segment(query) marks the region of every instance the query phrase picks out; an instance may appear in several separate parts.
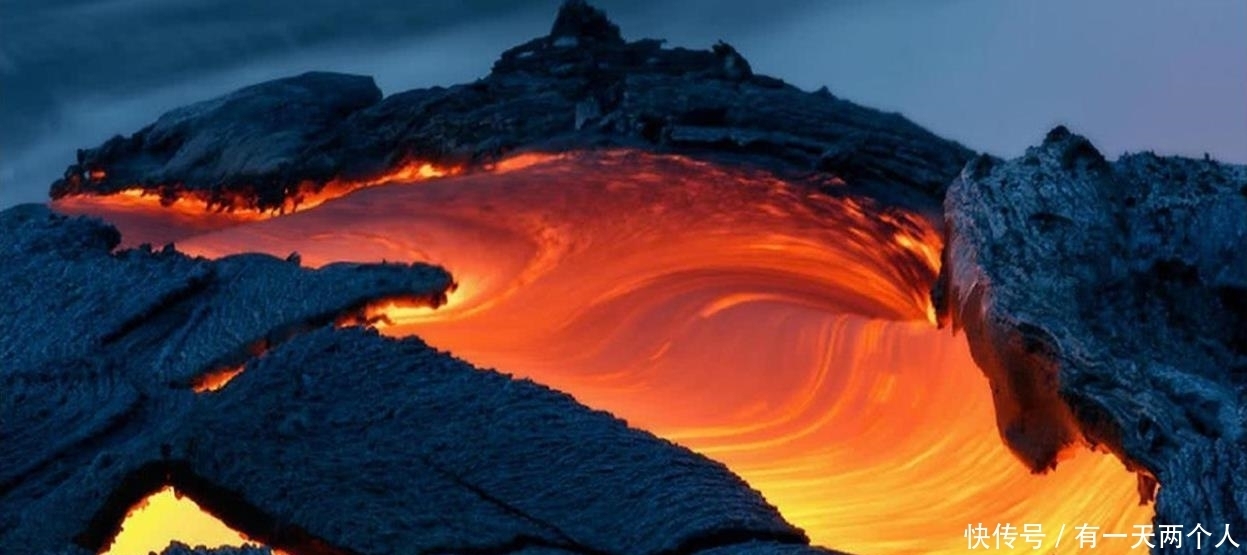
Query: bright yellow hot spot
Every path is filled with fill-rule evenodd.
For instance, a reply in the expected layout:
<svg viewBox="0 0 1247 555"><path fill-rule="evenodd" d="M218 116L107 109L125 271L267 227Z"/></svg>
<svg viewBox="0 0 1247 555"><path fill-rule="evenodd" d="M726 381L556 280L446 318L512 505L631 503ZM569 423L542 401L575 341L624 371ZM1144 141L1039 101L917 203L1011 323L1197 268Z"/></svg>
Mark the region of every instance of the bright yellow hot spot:
<svg viewBox="0 0 1247 555"><path fill-rule="evenodd" d="M241 546L252 543L242 535L202 509L194 501L178 494L170 487L165 487L142 501L133 508L123 524L121 530L111 545L104 551L102 555L147 555L152 552L159 553L172 541L176 540L191 546L221 547L226 546Z"/></svg>

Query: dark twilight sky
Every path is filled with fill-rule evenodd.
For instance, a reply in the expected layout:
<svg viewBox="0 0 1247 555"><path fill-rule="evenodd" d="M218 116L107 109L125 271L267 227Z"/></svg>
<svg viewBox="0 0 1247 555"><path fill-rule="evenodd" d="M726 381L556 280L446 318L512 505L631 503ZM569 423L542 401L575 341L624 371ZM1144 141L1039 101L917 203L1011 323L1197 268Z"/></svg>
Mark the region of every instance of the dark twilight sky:
<svg viewBox="0 0 1247 555"><path fill-rule="evenodd" d="M705 48L721 38L737 47L757 72L776 76L807 90L826 85L836 95L874 107L901 112L935 132L980 151L1016 156L1058 122L1088 136L1110 157L1135 149L1198 156L1206 152L1226 161L1247 163L1247 0L668 0L595 0L621 26L626 38L666 38L670 45ZM466 82L485 75L501 50L547 32L560 1L445 0L0 0L0 207L45 198L48 184L73 160L74 148L95 146L113 134L130 134L168 109L266 79L318 69L370 74L388 95L410 88Z"/></svg>

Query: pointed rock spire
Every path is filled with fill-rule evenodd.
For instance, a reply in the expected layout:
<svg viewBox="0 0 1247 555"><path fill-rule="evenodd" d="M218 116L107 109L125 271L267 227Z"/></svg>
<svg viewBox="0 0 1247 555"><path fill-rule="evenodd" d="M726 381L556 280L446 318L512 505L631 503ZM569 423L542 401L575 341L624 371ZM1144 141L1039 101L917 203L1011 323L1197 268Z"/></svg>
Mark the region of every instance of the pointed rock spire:
<svg viewBox="0 0 1247 555"><path fill-rule="evenodd" d="M733 47L725 42L719 41L713 46L712 50L714 54L721 62L724 76L732 80L742 80L753 76L753 72L751 67L747 60Z"/></svg>
<svg viewBox="0 0 1247 555"><path fill-rule="evenodd" d="M553 25L549 36L555 40L564 39L589 40L608 43L623 44L624 42L618 26L609 20L604 12L590 5L584 0L567 0L560 9Z"/></svg>

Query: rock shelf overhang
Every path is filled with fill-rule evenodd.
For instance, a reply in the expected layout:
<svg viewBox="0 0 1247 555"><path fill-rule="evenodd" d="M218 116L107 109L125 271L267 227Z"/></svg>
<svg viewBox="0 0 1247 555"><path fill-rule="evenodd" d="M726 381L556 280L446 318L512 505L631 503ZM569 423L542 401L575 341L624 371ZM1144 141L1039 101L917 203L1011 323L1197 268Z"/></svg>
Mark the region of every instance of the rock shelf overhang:
<svg viewBox="0 0 1247 555"><path fill-rule="evenodd" d="M934 294L943 319L964 328L976 360L992 382L1001 434L1023 461L1037 469L1054 466L1062 449L1083 441L1109 448L1140 473L1140 495L1150 500L1159 479L1158 523L1205 523L1247 530L1247 441L1246 437L1247 347L1247 167L1145 153L1108 161L1084 138L1059 127L1019 159L1003 161L983 156L970 163L948 189L945 204L947 242L942 275Z"/></svg>

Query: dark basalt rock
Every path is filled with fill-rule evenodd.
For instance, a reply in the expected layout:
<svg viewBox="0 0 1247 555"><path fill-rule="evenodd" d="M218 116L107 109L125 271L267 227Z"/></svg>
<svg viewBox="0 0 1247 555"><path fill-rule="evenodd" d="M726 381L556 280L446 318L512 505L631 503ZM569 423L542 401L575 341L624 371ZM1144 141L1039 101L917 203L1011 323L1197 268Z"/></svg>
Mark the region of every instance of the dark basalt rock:
<svg viewBox="0 0 1247 555"><path fill-rule="evenodd" d="M316 270L302 269L297 262L256 254L230 256L214 261L191 258L170 249L154 252L147 248L111 253L120 238L115 229L97 221L67 218L50 213L46 207L29 205L7 210L0 222L0 264L14 281L6 290L11 298L0 310L1 353L12 375L53 361L124 359L118 370L129 374L147 390L187 384L201 372L246 361L258 349L277 344L303 330L316 328L360 311L371 299L406 298L439 305L453 281L444 270L421 264L332 264Z"/></svg>
<svg viewBox="0 0 1247 555"><path fill-rule="evenodd" d="M350 313L364 300L400 294L434 299L450 285L446 273L426 266L360 265L304 270L292 262L258 255L210 261L170 252L114 251L116 231L97 221L57 216L41 206L21 206L0 213L0 287L10 294L0 319L0 549L5 555L94 553L107 543L133 502L170 484L240 531L270 546L304 554L497 553L620 555L715 553L812 553L805 536L726 467L582 406L565 394L462 362L415 339L392 340L363 328L326 325L335 314ZM194 393L185 382L255 344L265 337L268 351L246 361L245 370L219 392ZM246 553L250 550L196 551L174 544L166 553Z"/></svg>
<svg viewBox="0 0 1247 555"><path fill-rule="evenodd" d="M609 20L604 12L591 6L584 0L568 0L563 6L558 13L550 31L549 36L556 39L563 38L569 38L580 40L600 41L605 43L620 44L624 43L619 27Z"/></svg>
<svg viewBox="0 0 1247 555"><path fill-rule="evenodd" d="M311 74L260 84L224 97L172 112L129 138L116 138L97 148L80 151L79 158L51 188L53 198L71 194L106 193L137 185L173 196L189 192L215 200L241 199L259 208L276 208L300 181L322 183L334 177L357 179L373 177L408 159L467 165L486 163L515 150L587 148L610 145L743 161L800 173L827 173L876 194L935 208L943 189L973 153L955 143L939 138L899 115L880 112L823 93L806 93L771 77L755 75L746 59L724 42L706 51L664 48L657 40L623 41L618 28L600 11L579 0L564 4L550 33L504 52L489 75L471 84L407 91L381 100L369 78L340 75Z"/></svg>
<svg viewBox="0 0 1247 555"><path fill-rule="evenodd" d="M193 547L178 542L174 542L160 554L163 555L271 555L271 550L267 548L257 547L233 548L220 548L212 549L201 546Z"/></svg>
<svg viewBox="0 0 1247 555"><path fill-rule="evenodd" d="M992 381L1002 436L1015 452L1036 469L1051 467L1060 448L1082 438L1111 449L1141 472L1141 493L1149 497L1160 480L1156 523L1247 530L1247 407L1247 295L1247 167L1149 154L1128 155L1110 164L1087 140L1060 127L1022 157L1008 162L983 158L970 164L950 187L944 205L949 239L937 299L954 325L964 327L975 359Z"/></svg>
<svg viewBox="0 0 1247 555"><path fill-rule="evenodd" d="M285 200L288 187L297 186L299 179L317 177L304 174L302 156L307 146L342 122L346 116L380 101L382 94L370 77L315 72L250 86L218 98L179 108L162 115L156 122L129 137L116 136L97 148L79 152L78 163L68 168L63 179L53 184L52 197L85 193L109 193L140 184L174 196L182 186L200 190L222 199L234 194L253 198L262 207ZM104 177L92 178L92 172L104 171Z"/></svg>

